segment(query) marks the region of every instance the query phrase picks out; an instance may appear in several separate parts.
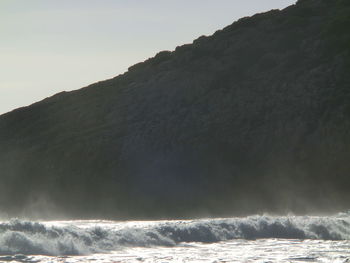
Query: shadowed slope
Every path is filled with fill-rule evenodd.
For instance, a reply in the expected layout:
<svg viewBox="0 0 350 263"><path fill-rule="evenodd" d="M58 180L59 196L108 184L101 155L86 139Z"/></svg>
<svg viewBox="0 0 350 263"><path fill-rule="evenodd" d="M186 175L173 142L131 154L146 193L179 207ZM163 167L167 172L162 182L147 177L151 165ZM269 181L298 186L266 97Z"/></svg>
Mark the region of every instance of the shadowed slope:
<svg viewBox="0 0 350 263"><path fill-rule="evenodd" d="M201 37L191 44L179 47L173 52L163 51L147 61L133 66L124 74L73 92L61 93L32 105L0 116L0 209L13 214L32 212L44 207L67 213L72 216L153 217L178 217L208 214L217 215L263 211L325 211L349 208L350 168L350 66L349 1L304 0L281 11L276 10L242 19L209 37Z"/></svg>

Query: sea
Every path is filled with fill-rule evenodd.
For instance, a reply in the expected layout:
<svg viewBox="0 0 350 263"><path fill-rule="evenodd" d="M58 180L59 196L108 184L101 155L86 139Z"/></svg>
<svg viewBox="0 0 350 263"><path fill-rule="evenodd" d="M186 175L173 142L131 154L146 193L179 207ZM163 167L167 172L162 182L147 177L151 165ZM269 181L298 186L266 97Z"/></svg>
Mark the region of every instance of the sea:
<svg viewBox="0 0 350 263"><path fill-rule="evenodd" d="M177 262L208 262L212 263L227 262L253 262L266 263L279 262L283 263L314 262L350 263L350 211L329 216L283 216L257 215L245 217L196 219L190 220L134 221L78 220L70 221L36 221L13 219L0 222L0 262L48 262L52 263L109 262L119 263L144 262L170 263Z"/></svg>

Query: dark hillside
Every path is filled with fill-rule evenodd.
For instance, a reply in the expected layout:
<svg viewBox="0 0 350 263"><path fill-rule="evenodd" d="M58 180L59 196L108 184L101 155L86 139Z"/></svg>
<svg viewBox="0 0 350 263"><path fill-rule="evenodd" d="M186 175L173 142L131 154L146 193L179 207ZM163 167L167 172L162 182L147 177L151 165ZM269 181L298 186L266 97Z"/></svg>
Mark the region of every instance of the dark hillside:
<svg viewBox="0 0 350 263"><path fill-rule="evenodd" d="M300 0L297 4L280 11L276 10L242 19L208 37L200 37L191 44L179 47L173 52L163 51L147 61L131 66L128 72L115 78L97 83L77 91L61 93L32 105L0 116L0 209L14 215L21 213L34 213L42 207L75 217L131 217L144 218L242 214L266 211L275 212L322 212L350 209L350 0Z"/></svg>

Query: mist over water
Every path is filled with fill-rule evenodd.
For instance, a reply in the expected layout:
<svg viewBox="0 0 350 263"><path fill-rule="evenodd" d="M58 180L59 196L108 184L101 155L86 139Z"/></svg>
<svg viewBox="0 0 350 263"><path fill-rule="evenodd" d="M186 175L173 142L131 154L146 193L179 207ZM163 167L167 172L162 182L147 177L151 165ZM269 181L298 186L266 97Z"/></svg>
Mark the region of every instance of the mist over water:
<svg viewBox="0 0 350 263"><path fill-rule="evenodd" d="M93 84L81 90L60 93L35 104L0 116L0 211L4 212L0 226L0 261L29 262L163 262L242 262L286 263L297 262L350 263L350 212L335 213L348 210L350 202L350 125L349 96L350 70L349 0L299 0L296 5L242 19L208 37L202 36L190 44L177 47L173 52L163 51L142 63L130 67L127 72L112 79Z"/></svg>

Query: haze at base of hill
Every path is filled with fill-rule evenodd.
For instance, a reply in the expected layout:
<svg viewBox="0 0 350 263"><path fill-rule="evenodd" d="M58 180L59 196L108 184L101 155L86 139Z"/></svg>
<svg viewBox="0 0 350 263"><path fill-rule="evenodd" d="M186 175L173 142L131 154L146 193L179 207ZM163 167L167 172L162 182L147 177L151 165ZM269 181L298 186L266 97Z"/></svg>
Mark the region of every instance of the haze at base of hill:
<svg viewBox="0 0 350 263"><path fill-rule="evenodd" d="M350 190L350 135L350 33L350 6L347 0L304 0L281 11L276 10L242 19L208 37L201 37L191 44L179 47L173 52L163 51L147 61L130 67L127 73L73 92L61 93L35 104L0 116L0 209L12 215L38 216L44 207L47 212L39 216L50 217L55 213L78 217L149 218L238 215L261 212L322 212L349 209Z"/></svg>

